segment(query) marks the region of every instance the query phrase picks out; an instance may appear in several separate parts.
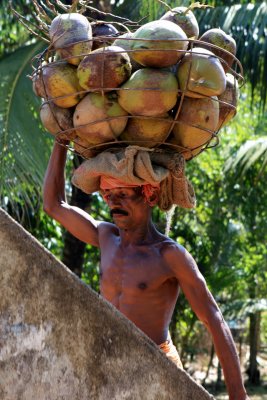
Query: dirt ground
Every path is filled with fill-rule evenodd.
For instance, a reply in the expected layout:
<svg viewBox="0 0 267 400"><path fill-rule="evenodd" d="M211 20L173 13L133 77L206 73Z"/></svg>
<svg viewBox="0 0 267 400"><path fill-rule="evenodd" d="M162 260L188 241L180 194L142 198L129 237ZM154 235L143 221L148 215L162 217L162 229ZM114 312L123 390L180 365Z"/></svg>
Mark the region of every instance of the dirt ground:
<svg viewBox="0 0 267 400"><path fill-rule="evenodd" d="M253 386L246 384L245 385L250 398L250 400L267 400L267 356L266 352L259 354L257 359L261 376L261 386ZM208 376L204 385L211 394L213 394L216 400L228 400L228 396L224 387L220 390L215 391L215 385L217 380L218 368L218 361L215 356ZM187 371L197 382L203 385L203 381L206 376L207 370L208 361L208 357L204 355L199 355L194 362L190 362L190 366ZM242 371L243 373L243 378L246 383L247 380L247 376L245 372L247 366L248 354L244 354L241 360Z"/></svg>

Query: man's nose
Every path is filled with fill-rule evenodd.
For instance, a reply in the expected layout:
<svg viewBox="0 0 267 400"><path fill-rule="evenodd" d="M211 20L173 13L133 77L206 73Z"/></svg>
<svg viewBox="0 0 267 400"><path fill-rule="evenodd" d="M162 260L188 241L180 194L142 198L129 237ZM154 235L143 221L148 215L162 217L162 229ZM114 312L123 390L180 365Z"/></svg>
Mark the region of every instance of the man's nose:
<svg viewBox="0 0 267 400"><path fill-rule="evenodd" d="M109 204L111 205L115 205L119 204L119 196L116 194L110 194L109 199Z"/></svg>

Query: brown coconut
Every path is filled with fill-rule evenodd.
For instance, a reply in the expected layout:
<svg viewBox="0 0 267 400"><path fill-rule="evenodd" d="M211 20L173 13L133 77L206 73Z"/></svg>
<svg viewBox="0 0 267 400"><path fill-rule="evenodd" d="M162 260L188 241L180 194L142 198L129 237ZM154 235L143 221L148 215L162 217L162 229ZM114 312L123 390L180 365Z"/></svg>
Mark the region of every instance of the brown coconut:
<svg viewBox="0 0 267 400"><path fill-rule="evenodd" d="M54 102L58 106L64 108L69 108L75 106L80 100L84 95L84 94L78 92L82 91L77 76L77 68L65 62L57 62L45 65L42 69L42 84L44 84L47 96L46 97Z"/></svg>
<svg viewBox="0 0 267 400"><path fill-rule="evenodd" d="M92 50L95 50L99 48L108 46L112 45L116 37L119 36L119 31L112 24L103 22L97 22L99 21L91 23L91 24L93 36L93 41Z"/></svg>
<svg viewBox="0 0 267 400"><path fill-rule="evenodd" d="M226 78L224 70L218 58L211 52L202 48L196 47L188 52L181 61L178 67L177 75L180 89L184 92L187 97L200 98L204 96L216 96L221 94L225 91L226 85Z"/></svg>
<svg viewBox="0 0 267 400"><path fill-rule="evenodd" d="M81 87L87 90L104 90L109 91L116 88L129 78L131 74L131 65L129 57L125 50L117 46L111 46L95 50L89 55L83 59L78 68L77 74Z"/></svg>
<svg viewBox="0 0 267 400"><path fill-rule="evenodd" d="M157 69L147 68L143 68L131 75L130 79L123 84L118 94L118 101L121 107L133 115L156 116L162 115L172 109L176 104L178 93L178 82L173 73Z"/></svg>
<svg viewBox="0 0 267 400"><path fill-rule="evenodd" d="M110 93L110 94L103 95L99 93L90 93L85 96L77 106L75 110L73 118L74 126L79 137L93 144L97 144L115 140L123 131L127 123L127 113L118 103L115 95Z"/></svg>
<svg viewBox="0 0 267 400"><path fill-rule="evenodd" d="M165 141L170 131L172 123L172 119L167 113L162 116L157 118L147 118L137 117L129 118L125 131L121 134L119 138L120 140L128 142L129 144L147 147L151 148Z"/></svg>
<svg viewBox="0 0 267 400"><path fill-rule="evenodd" d="M221 29L214 28L207 31L200 37L201 43L198 44L199 46L207 49L213 52L214 54L222 59L222 65L226 73L228 71L232 65L234 60L234 56L236 55L236 44L235 40L232 36L228 35ZM207 43L205 45L203 42ZM210 47L208 44L211 44Z"/></svg>
<svg viewBox="0 0 267 400"><path fill-rule="evenodd" d="M77 66L86 54L90 53L92 46L92 31L91 26L86 17L78 13L68 13L59 15L53 19L49 31L49 35L53 46L62 59L66 59L67 62Z"/></svg>
<svg viewBox="0 0 267 400"><path fill-rule="evenodd" d="M183 30L177 25L172 22L163 20L156 20L148 23L142 26L134 33L133 38L134 39L132 46L133 51L132 56L135 61L144 66L158 68L167 67L176 64L184 54L188 46L187 36Z"/></svg>
<svg viewBox="0 0 267 400"><path fill-rule="evenodd" d="M172 22L176 24L181 28L182 28L188 38L195 39L197 39L199 35L199 28L198 23L192 11L187 9L189 8L187 7L179 6L181 7L176 7L169 11L164 14L160 19L163 20L167 20Z"/></svg>
<svg viewBox="0 0 267 400"><path fill-rule="evenodd" d="M212 139L213 135L216 131L219 119L219 103L217 97L205 98L197 99L184 97L182 107L178 117L178 121L175 125L173 131L174 139L173 143L174 143L186 149L182 152L184 156L187 160L200 152L202 148L208 141ZM186 148L192 150L187 152Z"/></svg>
<svg viewBox="0 0 267 400"><path fill-rule="evenodd" d="M95 146L84 139L83 139L77 136L73 141L73 146L76 153L77 153L84 158L86 158L86 159L94 157L96 155L96 151L91 147Z"/></svg>
<svg viewBox="0 0 267 400"><path fill-rule="evenodd" d="M62 139L71 140L77 136L73 127L73 110L61 108L57 106L52 102L46 102L41 105L40 112L40 116L42 123L46 130L57 137L57 138ZM61 132L65 130L67 132Z"/></svg>
<svg viewBox="0 0 267 400"><path fill-rule="evenodd" d="M226 88L224 92L218 97L220 110L218 126L218 131L222 127L226 125L236 114L236 108L239 94L238 83L234 76L228 72L226 75Z"/></svg>

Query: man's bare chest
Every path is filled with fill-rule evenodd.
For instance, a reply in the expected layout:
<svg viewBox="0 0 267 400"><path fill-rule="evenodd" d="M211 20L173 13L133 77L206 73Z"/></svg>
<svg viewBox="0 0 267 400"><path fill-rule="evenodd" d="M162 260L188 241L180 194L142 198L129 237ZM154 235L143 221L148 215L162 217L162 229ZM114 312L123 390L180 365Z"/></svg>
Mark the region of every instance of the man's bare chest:
<svg viewBox="0 0 267 400"><path fill-rule="evenodd" d="M101 250L101 266L100 271L102 287L107 285L120 291L124 290L137 292L139 290L148 292L149 291L158 290L164 283L172 278L172 274L161 255L160 249L154 246L149 247L145 246L137 248L130 248L122 249L118 246L112 246L108 248Z"/></svg>

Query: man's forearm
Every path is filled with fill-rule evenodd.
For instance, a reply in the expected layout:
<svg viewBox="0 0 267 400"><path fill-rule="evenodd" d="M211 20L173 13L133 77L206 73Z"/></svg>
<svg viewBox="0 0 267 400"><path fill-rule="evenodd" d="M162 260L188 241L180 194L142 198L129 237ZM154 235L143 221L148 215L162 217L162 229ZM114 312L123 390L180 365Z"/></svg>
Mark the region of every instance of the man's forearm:
<svg viewBox="0 0 267 400"><path fill-rule="evenodd" d="M216 322L216 324L208 327L212 335L216 353L218 357L222 367L227 388L230 400L244 400L248 398L244 387L241 373L240 364L235 345L229 328L220 313L220 320ZM217 325L217 324L219 324L219 330Z"/></svg>
<svg viewBox="0 0 267 400"><path fill-rule="evenodd" d="M43 194L44 210L49 213L58 205L65 200L65 166L67 154L67 148L55 142L53 150L50 158L45 176L43 190Z"/></svg>

